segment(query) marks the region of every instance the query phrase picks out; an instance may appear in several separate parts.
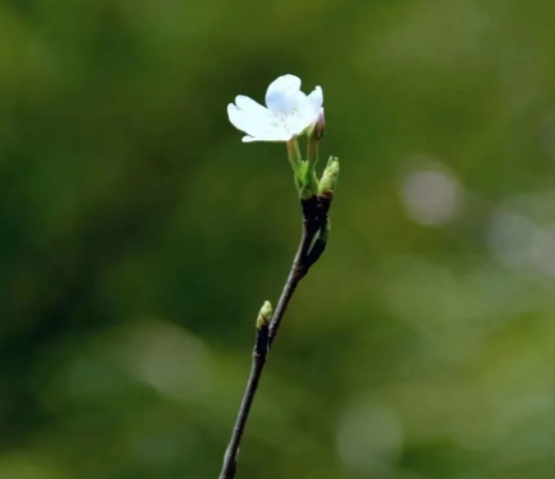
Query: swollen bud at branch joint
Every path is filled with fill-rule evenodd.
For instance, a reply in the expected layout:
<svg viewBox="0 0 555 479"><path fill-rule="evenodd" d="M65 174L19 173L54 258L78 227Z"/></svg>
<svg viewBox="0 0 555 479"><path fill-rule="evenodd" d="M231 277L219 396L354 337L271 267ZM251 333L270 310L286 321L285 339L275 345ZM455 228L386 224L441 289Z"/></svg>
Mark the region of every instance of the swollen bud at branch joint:
<svg viewBox="0 0 555 479"><path fill-rule="evenodd" d="M269 301L265 301L263 305L260 310L256 323L256 329L259 331L268 326L272 316L273 311L271 303Z"/></svg>
<svg viewBox="0 0 555 479"><path fill-rule="evenodd" d="M329 191L335 190L337 183L339 175L340 169L339 161L337 157L330 157L330 158L320 180L318 190L319 194L323 194Z"/></svg>

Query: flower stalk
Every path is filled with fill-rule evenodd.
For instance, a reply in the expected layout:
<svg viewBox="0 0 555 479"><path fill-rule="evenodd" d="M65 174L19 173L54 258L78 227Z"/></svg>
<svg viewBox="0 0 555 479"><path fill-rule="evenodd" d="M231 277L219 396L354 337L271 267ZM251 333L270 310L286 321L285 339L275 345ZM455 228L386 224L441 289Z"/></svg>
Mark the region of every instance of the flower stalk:
<svg viewBox="0 0 555 479"><path fill-rule="evenodd" d="M338 158L330 158L319 182L316 172L319 143L323 136L325 124L322 103L322 90L318 87L309 97L300 92L300 79L291 75L286 75L271 83L266 96L266 102L272 114L279 112L284 120L275 131L260 129L259 125L246 121L250 114L266 115L261 110L244 99L247 97L237 97L235 105L227 107L232 124L250 135L245 141L281 141L286 143L288 158L293 170L295 183L299 194L302 213L302 224L301 239L289 273L274 312L269 302L265 302L260 311L256 323L256 337L253 352L251 370L232 434L225 456L219 479L233 479L236 473L239 449L254 398L271 348L276 338L289 304L299 284L314 264L319 260L326 248L330 232L329 213L339 172ZM298 140L301 134L308 135L307 158L302 160ZM237 109L242 106L245 110L238 113Z"/></svg>

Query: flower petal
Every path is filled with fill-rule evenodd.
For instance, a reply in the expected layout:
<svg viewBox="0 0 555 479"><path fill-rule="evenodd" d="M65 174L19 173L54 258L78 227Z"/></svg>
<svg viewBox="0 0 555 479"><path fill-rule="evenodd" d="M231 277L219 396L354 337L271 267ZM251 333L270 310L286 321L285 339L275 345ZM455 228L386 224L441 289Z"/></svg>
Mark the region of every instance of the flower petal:
<svg viewBox="0 0 555 479"><path fill-rule="evenodd" d="M257 138L250 136L245 136L242 138L242 142L247 143L259 141L263 141L261 140L257 140Z"/></svg>
<svg viewBox="0 0 555 479"><path fill-rule="evenodd" d="M289 74L287 74L279 77L270 84L267 90L267 95L272 94L276 92L282 92L286 90L300 90L301 86L301 81L299 77Z"/></svg>
<svg viewBox="0 0 555 479"><path fill-rule="evenodd" d="M272 82L268 88L265 99L268 109L275 113L288 114L299 107L306 100L306 95L300 91L301 81L299 78L293 75L284 75Z"/></svg>
<svg viewBox="0 0 555 479"><path fill-rule="evenodd" d="M265 136L274 129L272 122L274 119L270 112L260 105L251 100L247 107L247 110L243 110L238 106L234 104L228 104L228 116L230 121L236 128L253 137ZM238 102L244 106L248 104L244 102L244 98ZM253 107L255 103L259 108Z"/></svg>
<svg viewBox="0 0 555 479"><path fill-rule="evenodd" d="M296 110L296 114L290 116L287 120L289 130L295 135L299 135L314 123L318 118L319 112L322 107L323 101L323 90L318 86L311 94L306 97L306 101Z"/></svg>
<svg viewBox="0 0 555 479"><path fill-rule="evenodd" d="M254 139L244 139L244 141L258 141L277 142L281 142L288 141L293 136L288 129L286 124L282 121L276 119L271 122L264 124L256 134L250 135Z"/></svg>
<svg viewBox="0 0 555 479"><path fill-rule="evenodd" d="M236 104L230 103L227 108L228 116L231 123L238 129L242 131L249 129L249 123L248 118L242 110L235 105Z"/></svg>
<svg viewBox="0 0 555 479"><path fill-rule="evenodd" d="M308 100L314 107L317 113L322 106L323 104L323 92L322 87L318 86L308 95Z"/></svg>
<svg viewBox="0 0 555 479"><path fill-rule="evenodd" d="M287 129L291 132L292 136L296 136L300 135L315 121L315 117L311 114L308 115L306 111L298 115L289 117L287 120Z"/></svg>
<svg viewBox="0 0 555 479"><path fill-rule="evenodd" d="M235 100L236 105L242 110L246 113L254 115L259 115L263 117L267 117L271 116L270 111L265 107L249 97L242 95L238 95Z"/></svg>

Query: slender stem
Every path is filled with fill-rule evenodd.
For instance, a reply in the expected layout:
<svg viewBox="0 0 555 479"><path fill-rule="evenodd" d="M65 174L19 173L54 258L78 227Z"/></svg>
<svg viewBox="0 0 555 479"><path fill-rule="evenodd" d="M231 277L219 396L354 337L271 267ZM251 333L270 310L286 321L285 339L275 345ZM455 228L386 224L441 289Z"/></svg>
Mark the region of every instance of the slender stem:
<svg viewBox="0 0 555 479"><path fill-rule="evenodd" d="M225 453L223 466L220 474L219 479L230 479L234 477L236 468L237 458L241 441L250 411L258 386L259 381L265 364L268 348L268 324L261 329L257 331L257 338L255 348L253 352L253 358L251 370L244 395L241 404L237 418L232 434L229 445Z"/></svg>
<svg viewBox="0 0 555 479"><path fill-rule="evenodd" d="M301 160L301 154L299 145L298 140L295 138L286 143L287 152L290 163L295 174L297 174L300 166Z"/></svg>
<svg viewBox="0 0 555 479"><path fill-rule="evenodd" d="M316 235L322 226L322 222L318 214L319 200L316 196L310 199L302 201L303 211L303 229L299 247L295 255L293 263L270 324L257 331L257 338L253 356L253 360L250 374L229 444L225 456L219 479L232 479L235 475L238 454L240 445L253 402L266 361L267 354L276 336L289 303L300 281L306 274L315 261L310 261L311 255L311 249Z"/></svg>
<svg viewBox="0 0 555 479"><path fill-rule="evenodd" d="M315 167L318 161L318 152L319 140L316 138L310 138L308 142L307 149L307 158L310 163L311 163L313 169Z"/></svg>
<svg viewBox="0 0 555 479"><path fill-rule="evenodd" d="M306 217L303 224L303 230L301 240L290 271L283 290L279 300L269 328L269 347L271 347L279 330L280 325L289 303L300 281L307 274L307 269L305 261L310 247L316 232L309 226Z"/></svg>

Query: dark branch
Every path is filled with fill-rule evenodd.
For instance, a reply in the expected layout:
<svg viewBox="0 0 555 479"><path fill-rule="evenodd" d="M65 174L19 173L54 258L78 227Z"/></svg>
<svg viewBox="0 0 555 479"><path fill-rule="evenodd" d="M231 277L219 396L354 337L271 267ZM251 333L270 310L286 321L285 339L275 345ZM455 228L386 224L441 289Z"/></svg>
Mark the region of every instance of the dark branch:
<svg viewBox="0 0 555 479"><path fill-rule="evenodd" d="M228 448L227 448L221 473L218 479L232 479L235 475L240 444L251 408L266 361L267 354L275 339L289 303L301 279L305 276L312 265L316 263L325 249L327 240L326 233L328 218L328 212L331 204L332 196L330 191L329 194L316 196L301 201L303 216L303 224L301 240L289 274L270 323L257 330L257 336L254 351L251 371Z"/></svg>
<svg viewBox="0 0 555 479"><path fill-rule="evenodd" d="M251 370L247 385L228 447L225 454L222 470L218 479L232 479L235 475L237 459L240 445L252 404L264 366L266 360L268 348L268 325L266 324L257 331L256 339Z"/></svg>

